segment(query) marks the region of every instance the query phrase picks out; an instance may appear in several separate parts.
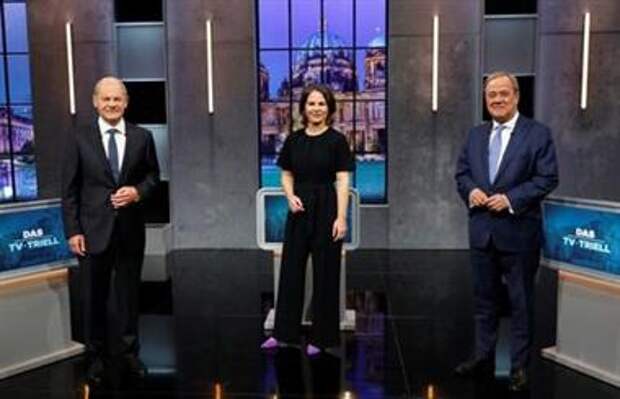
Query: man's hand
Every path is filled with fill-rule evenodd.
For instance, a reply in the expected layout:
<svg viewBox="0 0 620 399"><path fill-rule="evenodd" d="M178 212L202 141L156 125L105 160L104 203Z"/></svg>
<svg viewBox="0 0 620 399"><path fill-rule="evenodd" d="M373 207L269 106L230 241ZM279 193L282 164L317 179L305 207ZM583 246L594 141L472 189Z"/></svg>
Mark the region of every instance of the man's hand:
<svg viewBox="0 0 620 399"><path fill-rule="evenodd" d="M71 251L75 254L82 257L86 255L86 247L85 236L81 234L77 234L70 237L68 241L69 246Z"/></svg>
<svg viewBox="0 0 620 399"><path fill-rule="evenodd" d="M110 196L112 204L115 209L121 208L139 200L139 194L136 188L132 186L124 186L120 188Z"/></svg>
<svg viewBox="0 0 620 399"><path fill-rule="evenodd" d="M300 198L295 195L290 195L292 196L287 196L288 204L290 209L292 213L302 212L305 210L302 202Z"/></svg>
<svg viewBox="0 0 620 399"><path fill-rule="evenodd" d="M470 208L473 207L481 207L486 206L486 203L488 199L488 196L481 190L477 188L474 188L469 194L469 204Z"/></svg>
<svg viewBox="0 0 620 399"><path fill-rule="evenodd" d="M500 212L505 210L509 208L509 203L507 197L503 194L495 194L487 199L485 206L490 210L494 212Z"/></svg>

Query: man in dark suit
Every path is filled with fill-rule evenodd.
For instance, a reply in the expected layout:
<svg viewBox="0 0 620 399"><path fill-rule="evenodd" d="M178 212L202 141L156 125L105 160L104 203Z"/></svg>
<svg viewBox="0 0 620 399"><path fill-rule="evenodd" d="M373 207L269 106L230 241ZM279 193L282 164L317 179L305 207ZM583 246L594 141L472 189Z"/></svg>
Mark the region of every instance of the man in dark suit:
<svg viewBox="0 0 620 399"><path fill-rule="evenodd" d="M93 95L93 104L99 116L96 122L89 126L76 129L68 135L62 172L62 202L65 233L72 251L77 255L80 265L85 325L84 336L91 361L88 378L98 381L101 377L104 366L109 360L121 359L133 374L144 376L146 369L138 357L138 314L139 300L138 293L145 246L145 225L142 212L142 203L152 193L159 181L159 168L153 139L149 131L125 122L123 116L128 103L127 91L122 81L113 77L105 77L96 84Z"/></svg>
<svg viewBox="0 0 620 399"><path fill-rule="evenodd" d="M476 339L474 357L456 368L457 374L468 376L493 376L495 365L495 349L498 332L498 305L503 279L506 285L511 309L511 372L509 388L515 392L528 388L527 368L532 340L534 279L539 263L539 252L541 244L541 200L559 184L555 151L550 129L537 122L519 115L517 108L519 97L519 86L515 77L505 72L495 72L486 79L484 91L486 105L493 121L471 129L457 163L456 177L458 192L469 209L469 231L470 253L474 282L475 335Z"/></svg>

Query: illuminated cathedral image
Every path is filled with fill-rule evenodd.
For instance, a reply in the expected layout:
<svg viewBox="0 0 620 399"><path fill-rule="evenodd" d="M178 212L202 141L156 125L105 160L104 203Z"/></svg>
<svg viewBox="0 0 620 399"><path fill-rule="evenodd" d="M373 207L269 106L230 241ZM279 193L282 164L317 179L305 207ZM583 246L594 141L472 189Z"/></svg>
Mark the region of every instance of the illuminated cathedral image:
<svg viewBox="0 0 620 399"><path fill-rule="evenodd" d="M271 71L261 62L259 66L259 89L261 105L261 144L263 185L269 185L269 175L281 147L289 131L301 127L297 104L303 88L310 83L322 83L328 85L334 92L337 102L337 109L334 119L333 126L346 135L352 150L356 154L358 185L364 202L379 203L385 196L385 165L387 145L385 97L386 83L386 43L383 35L378 35L363 47L354 51L346 46L340 37L324 28L323 33L317 32L308 37L301 49L292 52L290 72L278 82L271 82ZM274 86L278 88L272 93L269 88Z"/></svg>
<svg viewBox="0 0 620 399"><path fill-rule="evenodd" d="M11 199L14 195L12 182L15 177L16 196L20 199L31 199L36 197L36 173L34 163L34 135L33 124L31 118L14 113L9 114L8 110L3 107L0 112L0 200ZM4 155L13 154L12 158L4 159Z"/></svg>

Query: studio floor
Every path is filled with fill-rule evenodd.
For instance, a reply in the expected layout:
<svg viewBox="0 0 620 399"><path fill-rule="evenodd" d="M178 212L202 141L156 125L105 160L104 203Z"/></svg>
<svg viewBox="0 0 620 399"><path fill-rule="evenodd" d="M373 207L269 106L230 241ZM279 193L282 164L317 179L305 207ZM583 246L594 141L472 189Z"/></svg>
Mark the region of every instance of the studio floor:
<svg viewBox="0 0 620 399"><path fill-rule="evenodd" d="M556 279L553 271L541 267L537 281L535 353L530 369L531 387L528 392L513 395L507 391L508 360L506 339L501 338L498 353L496 378L492 381L476 382L455 377L452 369L470 354L473 337L471 278L467 251L357 251L347 256L347 307L356 311L356 330L342 333L342 345L337 354L326 354L310 359L298 348L283 348L268 355L258 348L265 337L263 320L273 301L272 254L260 251L184 251L175 253L167 258L169 280L162 282L144 282L141 291L141 356L148 368L148 377L138 380L126 377L122 369L111 367L100 385L87 385L85 379L85 360L81 357L72 358L0 381L0 399L54 398L421 398L445 399L494 398L573 398L620 399L620 389L611 386L542 358L539 349L552 345L555 337ZM502 330L507 330L510 321L507 316L502 322Z"/></svg>

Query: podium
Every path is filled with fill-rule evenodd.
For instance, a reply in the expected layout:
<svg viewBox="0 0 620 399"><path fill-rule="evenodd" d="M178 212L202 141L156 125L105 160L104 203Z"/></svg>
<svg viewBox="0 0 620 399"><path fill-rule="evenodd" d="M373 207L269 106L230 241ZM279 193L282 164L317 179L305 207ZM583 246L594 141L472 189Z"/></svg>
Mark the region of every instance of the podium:
<svg viewBox="0 0 620 399"><path fill-rule="evenodd" d="M288 203L282 188L262 188L257 193L257 243L260 248L272 252L273 256L274 278L274 308L270 309L263 325L265 330L269 331L273 329L275 322L275 305L278 299L278 290L285 225L288 209ZM355 310L346 308L346 253L359 247L359 193L351 187L349 193L348 221L349 229L343 243L341 258L340 293L339 303L340 315L340 330L345 331L355 331ZM304 302L302 324L311 325L312 279L312 260L310 256L306 270Z"/></svg>
<svg viewBox="0 0 620 399"><path fill-rule="evenodd" d="M545 241L542 258L542 264L558 271L557 337L555 346L543 349L542 356L620 388L620 203L569 198L551 198L543 203L543 214Z"/></svg>
<svg viewBox="0 0 620 399"><path fill-rule="evenodd" d="M6 205L0 207L0 379L82 353L84 349L82 345L71 340L70 306L68 284L69 269L78 263L68 249L64 236L58 199Z"/></svg>

